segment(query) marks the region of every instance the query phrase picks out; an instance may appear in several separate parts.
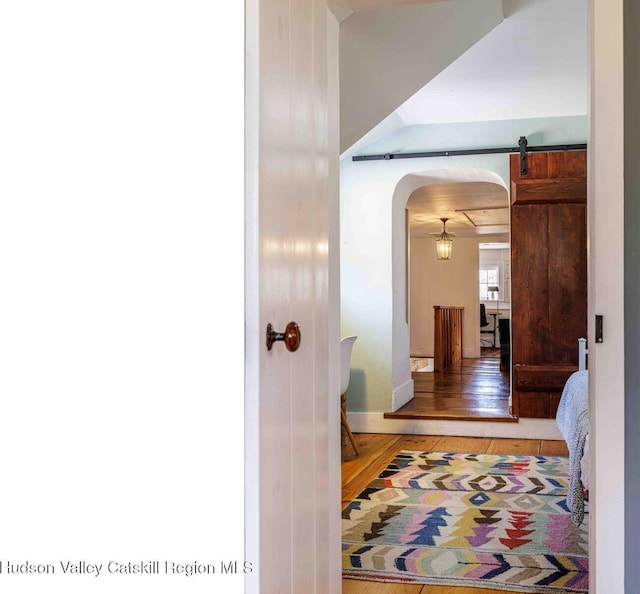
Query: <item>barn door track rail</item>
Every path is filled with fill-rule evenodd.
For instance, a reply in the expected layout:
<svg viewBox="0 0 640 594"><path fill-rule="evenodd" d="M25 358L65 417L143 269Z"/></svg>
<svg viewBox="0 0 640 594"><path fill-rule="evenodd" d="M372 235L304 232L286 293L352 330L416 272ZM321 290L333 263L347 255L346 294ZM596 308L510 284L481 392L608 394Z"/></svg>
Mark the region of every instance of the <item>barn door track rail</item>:
<svg viewBox="0 0 640 594"><path fill-rule="evenodd" d="M517 147L465 149L445 150L421 152L403 153L392 153L369 155L359 155L351 157L353 161L367 161L401 159L476 155L485 154L520 153L520 169L521 175L527 174L527 152L543 152L560 151L583 150L587 149L587 143L532 146L528 146L527 138L524 136L520 136Z"/></svg>

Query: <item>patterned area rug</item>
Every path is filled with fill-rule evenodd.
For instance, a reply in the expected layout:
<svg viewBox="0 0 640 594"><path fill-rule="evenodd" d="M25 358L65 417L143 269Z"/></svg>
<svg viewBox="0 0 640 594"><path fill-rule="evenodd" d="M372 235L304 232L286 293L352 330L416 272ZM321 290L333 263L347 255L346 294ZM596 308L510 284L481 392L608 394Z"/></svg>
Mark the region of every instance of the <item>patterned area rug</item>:
<svg viewBox="0 0 640 594"><path fill-rule="evenodd" d="M403 450L393 461L343 512L343 577L379 581L483 587L533 593L588 592L588 515L580 527L574 525L566 505L568 478L568 457L426 452Z"/></svg>

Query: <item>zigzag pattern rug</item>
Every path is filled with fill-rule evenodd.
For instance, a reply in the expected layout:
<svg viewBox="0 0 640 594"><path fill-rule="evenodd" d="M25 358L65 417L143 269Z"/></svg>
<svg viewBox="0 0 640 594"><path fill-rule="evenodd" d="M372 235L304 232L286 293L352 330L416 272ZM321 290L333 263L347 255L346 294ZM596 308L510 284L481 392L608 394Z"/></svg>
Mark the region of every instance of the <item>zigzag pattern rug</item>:
<svg viewBox="0 0 640 594"><path fill-rule="evenodd" d="M343 512L343 577L379 581L483 587L533 593L559 593L588 592L588 514L580 527L574 525L566 505L568 478L568 457L425 452L403 450L393 461Z"/></svg>

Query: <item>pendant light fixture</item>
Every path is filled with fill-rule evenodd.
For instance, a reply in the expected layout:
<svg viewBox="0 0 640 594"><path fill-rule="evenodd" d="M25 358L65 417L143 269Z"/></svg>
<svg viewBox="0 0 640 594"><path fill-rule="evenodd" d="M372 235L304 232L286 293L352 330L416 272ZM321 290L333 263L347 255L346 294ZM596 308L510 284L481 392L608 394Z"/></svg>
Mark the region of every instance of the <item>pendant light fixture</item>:
<svg viewBox="0 0 640 594"><path fill-rule="evenodd" d="M436 245L437 257L438 260L450 260L452 253L452 240L446 231L446 222L449 218L441 218L443 225L443 230L441 234L436 241Z"/></svg>

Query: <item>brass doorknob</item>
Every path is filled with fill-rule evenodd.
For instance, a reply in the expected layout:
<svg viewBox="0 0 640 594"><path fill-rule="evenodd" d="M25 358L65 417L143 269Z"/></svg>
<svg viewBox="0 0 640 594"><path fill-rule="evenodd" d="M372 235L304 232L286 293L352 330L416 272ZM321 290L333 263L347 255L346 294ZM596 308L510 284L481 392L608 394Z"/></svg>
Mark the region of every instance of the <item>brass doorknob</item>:
<svg viewBox="0 0 640 594"><path fill-rule="evenodd" d="M274 342L279 341L283 341L288 351L295 352L299 347L301 340L301 334L299 325L295 322L291 321L287 325L284 333L279 333L274 331L270 322L267 326L266 335L266 344L269 351L271 350Z"/></svg>

